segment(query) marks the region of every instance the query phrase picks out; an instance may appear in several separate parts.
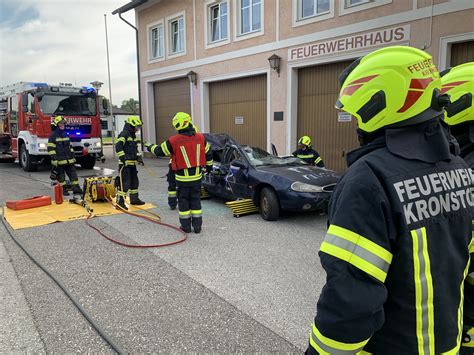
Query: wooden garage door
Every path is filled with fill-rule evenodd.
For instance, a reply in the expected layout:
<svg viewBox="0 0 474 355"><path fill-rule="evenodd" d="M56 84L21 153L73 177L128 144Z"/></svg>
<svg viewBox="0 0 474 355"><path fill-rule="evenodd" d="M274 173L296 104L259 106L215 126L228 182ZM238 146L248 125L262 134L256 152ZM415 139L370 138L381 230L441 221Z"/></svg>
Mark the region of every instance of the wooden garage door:
<svg viewBox="0 0 474 355"><path fill-rule="evenodd" d="M451 59L450 66L453 67L463 63L470 62L474 62L474 41L466 41L468 42L456 43L452 44L451 49Z"/></svg>
<svg viewBox="0 0 474 355"><path fill-rule="evenodd" d="M210 107L210 131L213 133L226 133L238 141L239 143L262 148L266 150L267 146L266 141L267 100L266 75L260 75L246 78L210 83L209 87Z"/></svg>
<svg viewBox="0 0 474 355"><path fill-rule="evenodd" d="M297 138L308 134L312 139L314 148L319 152L327 168L342 172L346 167L345 154L359 146L356 133L356 119L351 122L338 122L338 114L334 106L339 94L339 75L352 61L340 62L299 69L298 78Z"/></svg>
<svg viewBox="0 0 474 355"><path fill-rule="evenodd" d="M155 123L156 137L157 144L159 144L170 136L176 133L171 124L171 119L176 113L181 111L191 114L190 89L190 84L188 78L183 78L160 82L154 84Z"/></svg>

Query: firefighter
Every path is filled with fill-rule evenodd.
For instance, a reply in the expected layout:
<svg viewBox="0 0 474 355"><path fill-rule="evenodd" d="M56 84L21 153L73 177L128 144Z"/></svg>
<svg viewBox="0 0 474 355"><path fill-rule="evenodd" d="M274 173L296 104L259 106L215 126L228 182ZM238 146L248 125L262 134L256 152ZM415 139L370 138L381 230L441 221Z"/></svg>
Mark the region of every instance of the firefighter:
<svg viewBox="0 0 474 355"><path fill-rule="evenodd" d="M327 232L319 252L321 263L327 274L326 282L318 301L307 354L344 354L369 353L389 355L396 354L455 354L459 351L463 324L472 324L474 312L469 305L474 299L463 290L472 252L473 174L450 142L446 126L442 119L447 97L440 94L441 79L430 55L416 48L393 46L377 50L353 62L340 75L341 90L335 107L356 117L361 146L347 155L348 168L336 186L330 201ZM463 295L468 301L463 312Z"/></svg>
<svg viewBox="0 0 474 355"><path fill-rule="evenodd" d="M67 174L70 180L72 187L73 194L82 194L82 190L79 185L78 176L74 165L76 162L74 150L71 144L70 139L65 130L66 120L61 116L56 116L52 122L51 126L53 131L49 137L47 147L48 153L51 159L52 171L51 176L56 178L60 185L65 186L65 175ZM63 194L67 196L70 193L65 189L63 189Z"/></svg>
<svg viewBox="0 0 474 355"><path fill-rule="evenodd" d="M470 167L474 169L474 108L473 104L474 88L474 62L468 62L450 69L442 73L442 91L450 95L451 102L446 108L446 113L445 120L450 126L451 133L456 137L461 149L461 155Z"/></svg>
<svg viewBox="0 0 474 355"><path fill-rule="evenodd" d="M324 163L318 152L312 148L311 142L311 138L308 136L302 136L298 141L298 149L292 153L292 155L299 158L303 160L310 165L315 165L319 167L325 167Z"/></svg>
<svg viewBox="0 0 474 355"><path fill-rule="evenodd" d="M142 156L138 151L138 144L140 141L136 134L142 125L142 122L138 116L129 116L125 123L124 128L117 139L115 148L119 161L119 170L117 186L117 193L116 202L119 207L126 210L125 200L128 192L131 205L143 205L146 203L140 199L138 190L139 184L137 164L144 165Z"/></svg>
<svg viewBox="0 0 474 355"><path fill-rule="evenodd" d="M206 142L204 135L198 132L197 134L190 115L183 112L179 112L172 118L172 124L179 134L174 135L159 145L148 143L144 143L148 151L158 156L171 156L172 162L172 169L175 174L175 178L177 187L177 193L179 214L179 218L182 230L187 233L191 233L191 225L195 233L200 233L202 228L202 214L200 196L202 173L203 165L208 172L212 166L212 153L210 144Z"/></svg>

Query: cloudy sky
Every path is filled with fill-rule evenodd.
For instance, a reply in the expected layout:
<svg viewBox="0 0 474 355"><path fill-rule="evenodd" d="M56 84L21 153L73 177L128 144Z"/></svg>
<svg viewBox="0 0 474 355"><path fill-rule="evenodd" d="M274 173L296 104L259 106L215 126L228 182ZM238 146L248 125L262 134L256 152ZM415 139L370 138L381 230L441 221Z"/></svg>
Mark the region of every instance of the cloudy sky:
<svg viewBox="0 0 474 355"><path fill-rule="evenodd" d="M104 14L107 14L109 49L113 104L120 106L123 99L138 98L136 68L135 31L116 15L111 15L112 11L129 2L129 0L0 0L0 87L21 81L39 81L54 84L61 82L67 82L80 86L87 85L91 82L97 80L105 83L99 93L109 98ZM122 16L134 25L134 10Z"/></svg>

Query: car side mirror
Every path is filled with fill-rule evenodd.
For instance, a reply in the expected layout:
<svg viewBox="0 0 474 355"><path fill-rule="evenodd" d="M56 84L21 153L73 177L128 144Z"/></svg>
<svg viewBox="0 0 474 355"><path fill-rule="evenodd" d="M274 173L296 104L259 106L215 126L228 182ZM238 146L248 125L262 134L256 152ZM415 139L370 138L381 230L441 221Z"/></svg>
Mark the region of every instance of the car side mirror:
<svg viewBox="0 0 474 355"><path fill-rule="evenodd" d="M237 160L235 160L231 162L231 165L235 167L237 167L241 169L247 169L247 165L243 163L244 162Z"/></svg>

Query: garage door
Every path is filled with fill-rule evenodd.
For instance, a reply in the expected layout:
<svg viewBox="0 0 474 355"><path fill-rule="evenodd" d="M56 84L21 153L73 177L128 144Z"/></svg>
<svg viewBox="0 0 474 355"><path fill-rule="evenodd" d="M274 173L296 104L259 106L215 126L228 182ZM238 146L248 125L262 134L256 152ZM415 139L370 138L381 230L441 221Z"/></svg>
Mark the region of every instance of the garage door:
<svg viewBox="0 0 474 355"><path fill-rule="evenodd" d="M455 43L451 45L451 59L450 66L454 67L460 64L468 62L474 62L474 41L466 41L468 42Z"/></svg>
<svg viewBox="0 0 474 355"><path fill-rule="evenodd" d="M210 83L209 87L210 107L210 131L213 133L227 133L240 143L262 148L266 150L267 146L266 130L267 104L266 75L262 75L245 78Z"/></svg>
<svg viewBox="0 0 474 355"><path fill-rule="evenodd" d="M156 142L159 144L170 136L176 133L171 124L171 119L176 113L181 111L191 114L190 89L190 84L188 78L183 78L154 83L155 124Z"/></svg>
<svg viewBox="0 0 474 355"><path fill-rule="evenodd" d="M338 122L338 114L334 106L339 94L339 74L353 61L347 61L298 69L298 97L297 120L297 136L309 135L312 139L314 148L319 152L327 167L340 172L346 168L345 156L347 152L359 146L356 133L356 123L355 119L349 122Z"/></svg>

